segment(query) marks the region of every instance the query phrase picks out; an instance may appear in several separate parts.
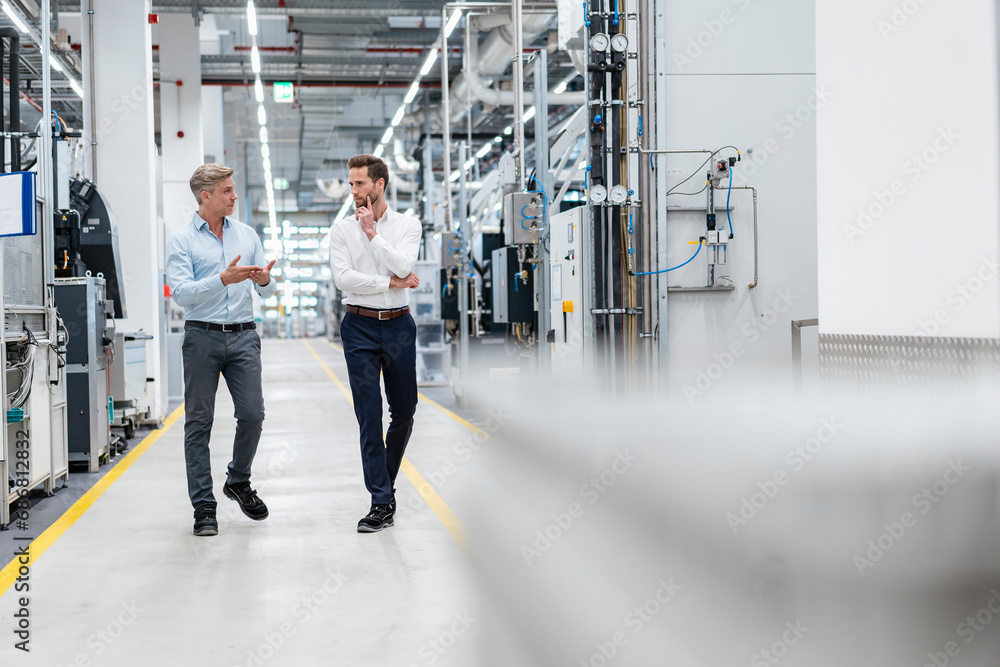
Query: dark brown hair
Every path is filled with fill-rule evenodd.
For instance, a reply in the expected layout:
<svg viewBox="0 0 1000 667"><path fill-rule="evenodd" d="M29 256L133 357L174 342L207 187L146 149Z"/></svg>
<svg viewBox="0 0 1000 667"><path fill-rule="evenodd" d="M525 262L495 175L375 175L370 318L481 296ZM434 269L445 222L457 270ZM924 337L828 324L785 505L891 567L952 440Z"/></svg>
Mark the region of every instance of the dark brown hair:
<svg viewBox="0 0 1000 667"><path fill-rule="evenodd" d="M380 179L384 179L384 185L387 189L389 181L389 172L386 163L380 158L370 154L358 154L349 159L348 164L348 169L353 169L367 167L367 172L370 179L375 182Z"/></svg>

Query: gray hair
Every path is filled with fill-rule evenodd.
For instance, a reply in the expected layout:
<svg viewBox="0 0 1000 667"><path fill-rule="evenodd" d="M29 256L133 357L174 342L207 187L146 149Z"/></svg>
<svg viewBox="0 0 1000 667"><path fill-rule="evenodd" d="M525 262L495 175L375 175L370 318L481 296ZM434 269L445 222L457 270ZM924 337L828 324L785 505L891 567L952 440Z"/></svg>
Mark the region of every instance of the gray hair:
<svg viewBox="0 0 1000 667"><path fill-rule="evenodd" d="M234 169L229 168L219 164L213 163L200 166L196 169L189 182L193 194L199 206L202 204L201 197L201 192L206 191L213 192L218 183L230 177L234 174Z"/></svg>

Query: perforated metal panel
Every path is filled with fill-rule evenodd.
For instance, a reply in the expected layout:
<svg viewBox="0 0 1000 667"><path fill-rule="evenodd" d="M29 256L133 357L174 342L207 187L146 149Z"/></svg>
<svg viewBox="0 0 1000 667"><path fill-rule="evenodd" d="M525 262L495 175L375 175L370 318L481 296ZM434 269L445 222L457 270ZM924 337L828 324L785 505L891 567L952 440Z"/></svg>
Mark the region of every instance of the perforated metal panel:
<svg viewBox="0 0 1000 667"><path fill-rule="evenodd" d="M1000 340L973 338L941 338L820 334L819 339L819 359L820 373L823 384L830 387L877 388L889 385L930 388L944 388L1000 380Z"/></svg>
<svg viewBox="0 0 1000 667"><path fill-rule="evenodd" d="M4 302L6 307L27 306L39 307L44 305L44 271L41 233L30 236L20 236L6 237L2 239L4 258Z"/></svg>

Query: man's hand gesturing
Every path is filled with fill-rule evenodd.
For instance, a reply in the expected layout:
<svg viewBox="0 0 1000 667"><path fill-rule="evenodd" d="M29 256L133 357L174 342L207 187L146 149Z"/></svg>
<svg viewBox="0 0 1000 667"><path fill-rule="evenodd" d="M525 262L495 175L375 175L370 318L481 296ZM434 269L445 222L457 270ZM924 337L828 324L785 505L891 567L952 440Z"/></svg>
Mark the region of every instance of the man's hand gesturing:
<svg viewBox="0 0 1000 667"><path fill-rule="evenodd" d="M257 271L255 271L250 275L250 279L257 284L261 286L267 286L272 278L270 272L277 260L271 260L271 262L265 267Z"/></svg>
<svg viewBox="0 0 1000 667"><path fill-rule="evenodd" d="M262 271L261 267L251 265L249 266L237 266L238 261L241 259L241 255L237 255L229 264L227 268L220 274L221 279L224 285L228 285L238 283L250 278L252 273Z"/></svg>
<svg viewBox="0 0 1000 667"><path fill-rule="evenodd" d="M411 272L406 278L401 279L396 276L391 276L389 287L392 288L410 288L412 289L418 287L419 283L419 278L416 274Z"/></svg>
<svg viewBox="0 0 1000 667"><path fill-rule="evenodd" d="M356 209L355 217L360 223L362 229L370 241L375 237L377 233L375 229L374 217L374 213L371 207L370 197L366 197L367 205Z"/></svg>

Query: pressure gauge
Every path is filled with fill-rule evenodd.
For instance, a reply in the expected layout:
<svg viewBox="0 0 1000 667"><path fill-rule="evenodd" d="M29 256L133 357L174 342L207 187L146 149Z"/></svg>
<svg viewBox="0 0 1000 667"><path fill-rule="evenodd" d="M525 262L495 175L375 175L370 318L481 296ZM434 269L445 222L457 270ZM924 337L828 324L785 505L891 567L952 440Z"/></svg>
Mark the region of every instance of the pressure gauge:
<svg viewBox="0 0 1000 667"><path fill-rule="evenodd" d="M618 184L611 187L609 195L610 201L616 204L621 204L626 201L628 194L627 188L622 185Z"/></svg>
<svg viewBox="0 0 1000 667"><path fill-rule="evenodd" d="M621 53L625 52L628 46L628 38L623 34L619 33L614 35L610 39L610 46L613 51Z"/></svg>
<svg viewBox="0 0 1000 667"><path fill-rule="evenodd" d="M607 198L608 194L607 190L603 185L597 184L590 187L589 196L592 203L603 203Z"/></svg>
<svg viewBox="0 0 1000 667"><path fill-rule="evenodd" d="M605 53L608 49L610 40L608 35L604 33L598 33L591 37L590 43L591 47L594 51Z"/></svg>

